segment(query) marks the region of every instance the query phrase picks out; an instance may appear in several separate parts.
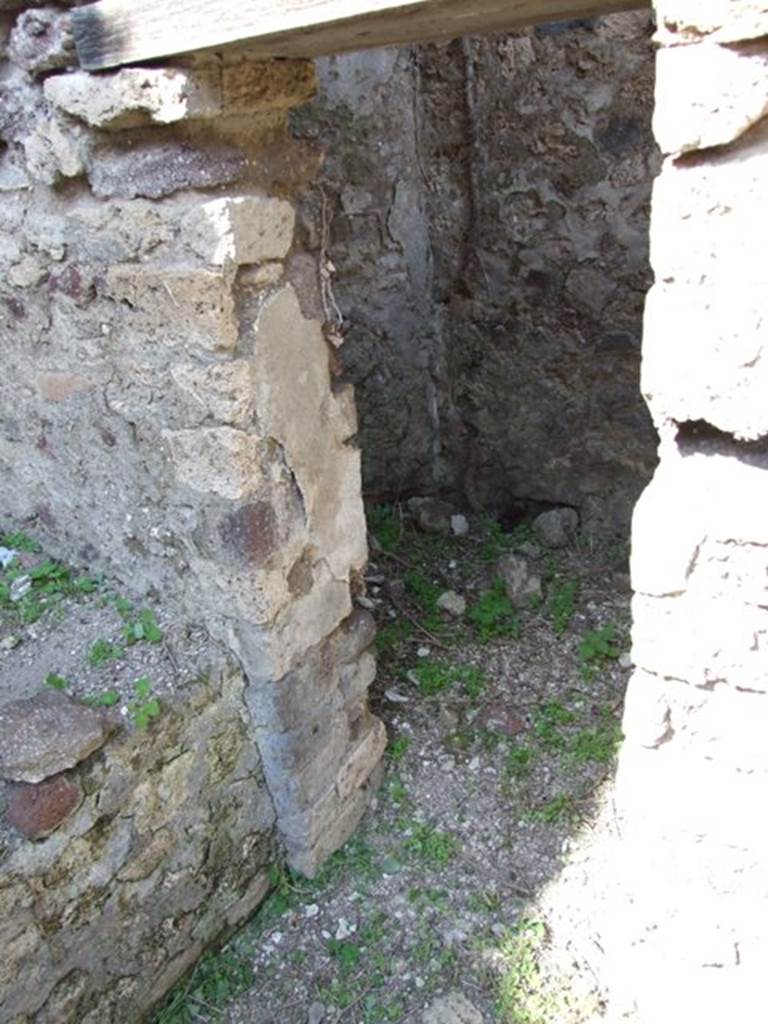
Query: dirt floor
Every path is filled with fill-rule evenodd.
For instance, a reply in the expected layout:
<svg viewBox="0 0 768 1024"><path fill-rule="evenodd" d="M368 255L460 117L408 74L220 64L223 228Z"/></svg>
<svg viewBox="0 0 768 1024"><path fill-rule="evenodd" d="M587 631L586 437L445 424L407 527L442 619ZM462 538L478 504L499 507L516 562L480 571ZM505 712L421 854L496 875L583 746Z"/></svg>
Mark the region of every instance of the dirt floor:
<svg viewBox="0 0 768 1024"><path fill-rule="evenodd" d="M210 954L176 992L154 1023L225 1022L232 1024L491 1024L573 1024L604 1019L602 997L589 966L561 932L555 952L543 894L584 843L609 790L628 673L629 586L625 550L614 544L588 544L577 536L567 548L548 550L525 524L506 534L490 519L471 519L467 536L421 533L402 509L387 508L371 515L372 555L363 602L378 618L379 674L372 693L373 708L386 722L390 736L384 781L359 831L312 882L276 872L276 890L252 921L221 951ZM544 595L532 608L513 610L499 581L499 559L521 549L530 571L541 576ZM466 613L456 618L438 607L446 590L466 599Z"/></svg>
<svg viewBox="0 0 768 1024"><path fill-rule="evenodd" d="M581 854L609 790L628 675L629 583L623 546L575 535L564 547L549 548L526 521L507 533L492 519L471 516L455 536L443 509L413 516L400 506L375 508L370 515L372 557L359 601L378 619L379 672L370 700L390 733L384 780L357 834L311 881L275 869L273 892L252 920L221 949L208 954L157 1014L152 1024L400 1024L581 1024L605 1019L603 997L584 951L584 920L554 924L547 894ZM0 571L0 700L27 694L47 684L67 689L130 714L189 678L211 651L203 632L174 625L159 606L135 607L98 579L60 572L29 537L4 535L0 544L18 551L15 561ZM503 579L530 597L514 608ZM136 697L138 679L151 679L151 693Z"/></svg>

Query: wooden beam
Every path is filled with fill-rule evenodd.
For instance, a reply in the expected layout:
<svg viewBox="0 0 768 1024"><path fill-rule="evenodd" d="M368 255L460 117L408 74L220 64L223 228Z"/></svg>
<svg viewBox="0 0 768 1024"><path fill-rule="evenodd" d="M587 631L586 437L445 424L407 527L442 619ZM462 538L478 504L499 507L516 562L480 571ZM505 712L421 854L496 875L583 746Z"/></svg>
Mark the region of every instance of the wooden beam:
<svg viewBox="0 0 768 1024"><path fill-rule="evenodd" d="M644 0L102 0L72 10L73 31L82 68L94 70L234 44L246 44L255 57L293 56L310 57L374 47L454 38L461 35L506 31L541 22L593 16L648 6Z"/></svg>

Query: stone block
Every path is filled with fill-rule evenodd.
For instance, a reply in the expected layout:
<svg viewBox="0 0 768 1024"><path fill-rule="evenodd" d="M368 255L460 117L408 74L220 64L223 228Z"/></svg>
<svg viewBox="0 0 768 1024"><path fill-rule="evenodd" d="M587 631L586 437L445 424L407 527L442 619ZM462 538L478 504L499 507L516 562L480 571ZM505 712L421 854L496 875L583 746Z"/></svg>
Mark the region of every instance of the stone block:
<svg viewBox="0 0 768 1024"><path fill-rule="evenodd" d="M335 786L331 786L323 798L317 801L311 809L281 819L280 825L284 840L288 864L293 869L312 879L321 864L350 838L360 821L367 805L369 796L365 789L358 789L345 801L340 800Z"/></svg>
<svg viewBox="0 0 768 1024"><path fill-rule="evenodd" d="M634 512L632 533L631 566L632 587L636 592L657 596L681 594L688 588L690 571L708 527L706 516L706 499L711 495L704 480L697 481L698 486L692 486L692 480L680 481L680 465L676 460L660 464L652 481L640 497Z"/></svg>
<svg viewBox="0 0 768 1024"><path fill-rule="evenodd" d="M262 468L262 446L259 439L242 431L225 427L164 431L163 436L169 446L178 482L202 494L212 494L232 500L241 499L259 490L265 480Z"/></svg>
<svg viewBox="0 0 768 1024"><path fill-rule="evenodd" d="M339 687L345 703L350 704L365 697L369 688L375 680L377 667L375 656L370 652L363 652L357 661L339 667Z"/></svg>
<svg viewBox="0 0 768 1024"><path fill-rule="evenodd" d="M727 287L702 288L694 284L658 284L651 289L646 301L645 330L641 382L642 392L657 423L702 420L739 439L752 440L768 434L768 408L764 399L768 386L768 353L764 352L765 324L768 320L768 296L763 285L743 286L734 281Z"/></svg>
<svg viewBox="0 0 768 1024"><path fill-rule="evenodd" d="M729 574L714 588L699 571L699 563L707 559L705 544L726 546L740 564L739 546L749 546L751 564L762 565L762 558L754 560L754 547L768 548L768 522L763 512L768 505L768 474L761 464L751 465L722 453L707 450L680 458L666 457L637 505L633 527L631 566L633 588L640 593L659 596L681 594L693 587L704 597L708 595L714 599L724 596L733 601L751 602L757 592L755 583L741 585L741 576Z"/></svg>
<svg viewBox="0 0 768 1024"><path fill-rule="evenodd" d="M333 644L334 657L342 664L355 662L359 656L374 643L376 632L376 624L370 612L358 607L342 623L330 639Z"/></svg>
<svg viewBox="0 0 768 1024"><path fill-rule="evenodd" d="M91 127L114 130L136 127L148 123L167 124L190 119L212 117L220 111L218 76L212 71L196 71L180 68L125 68L117 72L96 77L86 72L79 71L47 78L44 84L44 94L51 103L66 113L83 121Z"/></svg>
<svg viewBox="0 0 768 1024"><path fill-rule="evenodd" d="M632 657L635 664L648 672L705 687L719 683L760 692L768 692L768 679L765 668L768 645L768 609L751 606L725 596L692 593L673 597L651 597L637 594L633 601Z"/></svg>
<svg viewBox="0 0 768 1024"><path fill-rule="evenodd" d="M288 201L274 198L243 196L218 199L201 205L187 216L182 225L184 238L193 250L211 264L219 266L229 264L241 265L283 259L292 245L295 217L294 209Z"/></svg>
<svg viewBox="0 0 768 1024"><path fill-rule="evenodd" d="M222 113L227 116L286 110L305 103L315 95L317 84L313 62L305 60L279 60L256 62L246 60L238 63L226 64L221 69Z"/></svg>
<svg viewBox="0 0 768 1024"><path fill-rule="evenodd" d="M191 408L198 410L200 418L210 417L219 423L241 428L254 426L253 375L252 364L247 360L233 360L204 367L194 364L182 364L172 367L171 374L174 381L189 399Z"/></svg>
<svg viewBox="0 0 768 1024"><path fill-rule="evenodd" d="M346 800L366 782L378 764L386 748L387 742L386 728L381 720L373 719L371 726L359 742L345 757L339 769L336 781L337 792L342 801Z"/></svg>
<svg viewBox="0 0 768 1024"><path fill-rule="evenodd" d="M344 714L330 712L313 719L306 718L300 729L285 733L277 733L277 723L272 723L266 728L260 728L258 735L260 752L263 759L264 769L278 816L278 824L282 831L283 819L301 810L313 808L326 790L335 783L350 742L348 722Z"/></svg>
<svg viewBox="0 0 768 1024"><path fill-rule="evenodd" d="M533 520L532 526L538 540L546 546L554 548L561 548L573 542L579 525L579 519L577 511L572 508L557 508L542 513Z"/></svg>
<svg viewBox="0 0 768 1024"><path fill-rule="evenodd" d="M212 351L234 349L238 339L238 325L230 278L226 274L199 269L165 269L135 264L118 264L109 268L101 292L121 304L120 330L139 335L145 344L155 343L198 347Z"/></svg>
<svg viewBox="0 0 768 1024"><path fill-rule="evenodd" d="M344 701L339 691L338 669L324 643L307 653L299 665L276 682L266 681L254 681L247 691L247 702L254 720L275 733L300 731L306 724L310 707L314 717L329 715L341 717Z"/></svg>
<svg viewBox="0 0 768 1024"><path fill-rule="evenodd" d="M730 143L760 121L768 111L768 47L761 43L740 49L710 44L664 48L658 53L656 66L658 103L655 108L653 121L654 133L662 152L675 155Z"/></svg>
<svg viewBox="0 0 768 1024"><path fill-rule="evenodd" d="M627 691L622 722L622 730L625 742L653 749L669 739L672 733L669 688L684 685L637 669L631 678Z"/></svg>
<svg viewBox="0 0 768 1024"><path fill-rule="evenodd" d="M36 374L35 383L38 393L44 400L55 403L64 402L76 396L89 392L97 386L96 382L88 378L73 374L48 372Z"/></svg>
<svg viewBox="0 0 768 1024"><path fill-rule="evenodd" d="M74 178L84 173L87 165L90 144L85 131L75 124L68 125L56 114L39 121L23 138L23 148L27 170L32 179L43 184L50 185L56 184L61 178Z"/></svg>
<svg viewBox="0 0 768 1024"><path fill-rule="evenodd" d="M472 1003L460 992L451 992L432 1001L421 1017L421 1024L484 1024L482 1015Z"/></svg>
<svg viewBox="0 0 768 1024"><path fill-rule="evenodd" d="M143 146L116 143L99 147L93 154L89 163L88 178L94 194L102 198L130 198L141 197L158 199L189 188L210 188L236 182L244 176L247 166L246 156L237 148L227 145L193 145L189 143L149 143Z"/></svg>
<svg viewBox="0 0 768 1024"><path fill-rule="evenodd" d="M668 159L654 187L650 255L657 282L698 288L701 303L707 292L716 289L735 289L736 294L763 286L763 262L755 257L755 227L768 221L768 196L764 184L768 168L768 128L767 124L749 133L735 150L714 151L705 158L679 163Z"/></svg>
<svg viewBox="0 0 768 1024"><path fill-rule="evenodd" d="M361 567L367 558L366 529L360 491L359 453L349 444L350 394L346 389L338 396L331 390L327 345L319 322L304 318L294 288L287 286L265 302L255 328L254 346L256 401L261 431L280 443L289 460L304 498L312 541L327 563L333 578L348 578L350 567Z"/></svg>
<svg viewBox="0 0 768 1024"><path fill-rule="evenodd" d="M666 44L697 43L705 38L722 43L729 43L758 38L768 35L768 4L763 0L665 0L656 0L655 6L659 28L657 38Z"/></svg>
<svg viewBox="0 0 768 1024"><path fill-rule="evenodd" d="M507 553L500 558L497 564L497 572L504 584L506 593L515 608L524 608L541 601L543 597L542 584L540 575L534 571L526 558L512 553Z"/></svg>
<svg viewBox="0 0 768 1024"><path fill-rule="evenodd" d="M33 74L39 74L54 69L77 64L77 57L68 14L55 7L43 7L38 9L28 10L20 14L11 33L8 50L11 61Z"/></svg>
<svg viewBox="0 0 768 1024"><path fill-rule="evenodd" d="M8 276L10 282L14 287L23 288L31 288L41 283L45 278L47 271L43 266L35 257L27 255L22 258L19 262L11 267Z"/></svg>
<svg viewBox="0 0 768 1024"><path fill-rule="evenodd" d="M82 788L76 783L62 774L36 784L24 783L13 784L10 788L6 817L9 824L31 840L41 839L51 834L79 807L83 797Z"/></svg>
<svg viewBox="0 0 768 1024"><path fill-rule="evenodd" d="M31 698L14 701L0 707L0 778L21 782L36 783L75 766L101 747L116 726L116 722L103 713L78 702L58 691L40 693Z"/></svg>
<svg viewBox="0 0 768 1024"><path fill-rule="evenodd" d="M290 555L290 549L281 553L278 548L286 543L302 525L301 511L291 500L291 492L286 495L285 489L272 486L270 492L225 514L218 522L218 532L225 561L234 564L251 563L255 568L265 570L273 567L274 555L278 555L278 564L282 566ZM255 481L245 476L244 484L251 487Z"/></svg>

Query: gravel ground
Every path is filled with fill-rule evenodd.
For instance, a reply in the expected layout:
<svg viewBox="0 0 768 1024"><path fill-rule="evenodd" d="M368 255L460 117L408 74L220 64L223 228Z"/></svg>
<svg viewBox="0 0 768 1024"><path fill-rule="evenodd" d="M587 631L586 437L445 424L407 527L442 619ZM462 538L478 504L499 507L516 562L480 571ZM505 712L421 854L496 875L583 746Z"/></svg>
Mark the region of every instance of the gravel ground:
<svg viewBox="0 0 768 1024"><path fill-rule="evenodd" d="M7 533L0 542L2 549L15 552L13 561L0 570L0 704L30 696L50 684L80 698L113 704L130 717L129 703L136 697L135 688L138 679L148 679L153 698L169 699L179 688L201 675L214 658L215 648L203 628L179 622L158 602L134 603L107 581L69 568L48 558L31 538ZM15 537L20 547L11 546Z"/></svg>
<svg viewBox="0 0 768 1024"><path fill-rule="evenodd" d="M467 537L422 535L399 509L384 509L371 516L373 557L367 573L368 594L361 599L379 621L380 666L371 701L391 733L384 781L357 834L312 881L275 871L275 890L254 918L223 949L209 954L156 1018L156 1024L223 1021L232 1024L365 1024L438 1021L442 1024L576 1024L608 1019L593 972L567 934L569 926L600 949L588 922L561 914L553 933L551 889L574 862L589 876L588 850L601 807L607 806L628 666L629 595L625 552L615 545L588 545L577 537L568 549L546 550L525 525L506 535L491 520L471 520ZM529 570L543 579L543 601L513 616L497 581L498 559L510 550L524 551ZM438 598L448 589L466 599L467 610L459 619L438 611ZM467 1002L453 1008L438 999L458 991Z"/></svg>

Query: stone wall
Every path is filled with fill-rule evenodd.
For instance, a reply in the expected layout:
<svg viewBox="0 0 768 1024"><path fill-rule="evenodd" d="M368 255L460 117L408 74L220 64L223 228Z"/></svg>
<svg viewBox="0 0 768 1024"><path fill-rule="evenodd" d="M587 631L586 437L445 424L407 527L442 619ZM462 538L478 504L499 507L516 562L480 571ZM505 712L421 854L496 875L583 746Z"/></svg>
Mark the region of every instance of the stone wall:
<svg viewBox="0 0 768 1024"><path fill-rule="evenodd" d="M327 250L336 271L334 290L347 335L341 358L358 391L365 490L382 498L445 490L474 508L506 512L520 499L577 506L589 526L626 532L632 507L654 466L656 439L637 388L643 301L651 280L648 258L648 223L651 180L659 164L650 129L653 83L652 22L641 12L545 26L512 35L344 56L318 62L321 95L293 115L294 130L303 138L323 140L327 155L310 208L319 219L324 206Z"/></svg>
<svg viewBox="0 0 768 1024"><path fill-rule="evenodd" d="M183 622L201 623L243 668L242 726L275 808L278 845L293 868L309 873L354 830L385 743L384 727L367 711L366 692L375 672L370 618L352 605L367 552L352 388L335 377L336 351L326 281L311 250L314 228L305 215L297 225L294 196L319 167L317 147L290 138L286 111L314 94L314 69L303 61L253 62L245 51L91 76L72 69L73 54L65 10L39 7L3 16L0 175L0 307L4 355L0 386L0 467L3 527L31 529L53 554L107 573L133 595L157 595ZM186 965L216 929L193 918L178 938L151 948L154 993L179 956ZM13 873L40 865L45 877L65 877L66 839L53 837L14 855ZM125 824L101 825L86 802L72 826L73 851L102 835L119 845L132 841ZM231 871L256 880L265 855L250 860L242 822ZM216 897L203 886L194 898L209 898L222 927L228 918L226 887ZM51 933L41 934L40 963L69 964L52 945ZM163 896L168 917L185 913L183 887ZM79 1006L82 970L73 962L71 979L60 982ZM150 788L165 754L146 754ZM99 882L99 899L124 898ZM134 768L142 787L142 752ZM234 908L247 892L230 893Z"/></svg>
<svg viewBox="0 0 768 1024"><path fill-rule="evenodd" d="M617 792L624 905L613 909L612 971L643 1022L757 1020L763 1015L767 838L760 811L768 767L765 738L768 727L766 648L768 633L768 463L765 376L766 273L754 229L768 218L765 178L767 165L768 15L764 4L741 0L658 0L659 40L656 136L666 158L654 192L650 247L656 282L648 298L642 379L643 391L662 439L660 466L637 508L633 525L634 657L637 667L629 688Z"/></svg>
<svg viewBox="0 0 768 1024"><path fill-rule="evenodd" d="M141 1020L210 943L247 918L269 888L269 867L277 855L274 833L275 816L243 697L247 683L237 666L221 664L164 711L157 728L141 731L126 727L120 716L92 709L56 691L0 705L0 772L7 780L0 802L5 808L5 825L0 827L0 939L4 951L0 971L0 1019L5 1022L102 1024L106 1021Z"/></svg>

